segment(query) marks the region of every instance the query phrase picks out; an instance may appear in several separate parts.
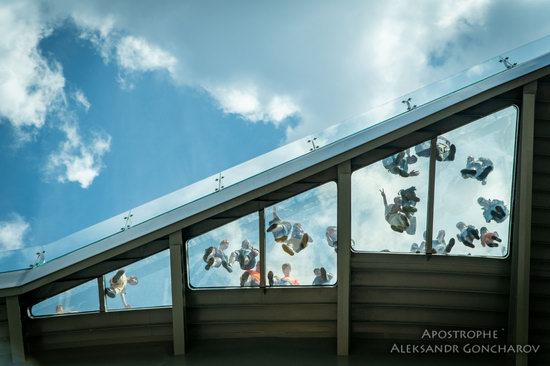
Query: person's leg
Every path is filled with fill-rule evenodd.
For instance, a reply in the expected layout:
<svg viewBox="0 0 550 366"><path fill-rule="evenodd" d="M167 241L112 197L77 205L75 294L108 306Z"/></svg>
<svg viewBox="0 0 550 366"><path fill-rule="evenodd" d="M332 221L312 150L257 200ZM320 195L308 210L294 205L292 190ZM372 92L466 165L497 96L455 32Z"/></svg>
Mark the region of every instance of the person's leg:
<svg viewBox="0 0 550 366"><path fill-rule="evenodd" d="M487 167L483 169L483 170L480 175L476 178L480 181L482 181L486 179L489 174L493 169L493 166L487 166Z"/></svg>
<svg viewBox="0 0 550 366"><path fill-rule="evenodd" d="M451 238L445 249L445 253L449 254L452 250L453 246L454 248L455 243L455 239L453 238Z"/></svg>
<svg viewBox="0 0 550 366"><path fill-rule="evenodd" d="M449 161L454 161L456 153L456 146L453 144L451 144L450 151L449 155L446 160Z"/></svg>
<svg viewBox="0 0 550 366"><path fill-rule="evenodd" d="M232 273L232 269L230 265L229 265L227 261L223 260L220 259L221 265L230 273Z"/></svg>
<svg viewBox="0 0 550 366"><path fill-rule="evenodd" d="M492 240L499 242L502 242L502 238L501 240L498 236L494 235L492 236Z"/></svg>
<svg viewBox="0 0 550 366"><path fill-rule="evenodd" d="M323 280L323 284L324 283L328 282L327 273L325 268L323 267L320 268L321 274L321 279Z"/></svg>
<svg viewBox="0 0 550 366"><path fill-rule="evenodd" d="M244 287L249 278L250 275L248 271L246 271L241 275L240 282L240 286L243 287Z"/></svg>
<svg viewBox="0 0 550 366"><path fill-rule="evenodd" d="M209 270L214 264L215 263L215 259L214 257L210 257L207 261L207 264L205 266L205 270Z"/></svg>
<svg viewBox="0 0 550 366"><path fill-rule="evenodd" d="M268 283L270 287L272 287L274 283L274 275L272 271L269 271L267 275L268 279Z"/></svg>
<svg viewBox="0 0 550 366"><path fill-rule="evenodd" d="M464 241L462 241L464 245L471 248L475 248L475 245L471 242L465 239L462 240Z"/></svg>

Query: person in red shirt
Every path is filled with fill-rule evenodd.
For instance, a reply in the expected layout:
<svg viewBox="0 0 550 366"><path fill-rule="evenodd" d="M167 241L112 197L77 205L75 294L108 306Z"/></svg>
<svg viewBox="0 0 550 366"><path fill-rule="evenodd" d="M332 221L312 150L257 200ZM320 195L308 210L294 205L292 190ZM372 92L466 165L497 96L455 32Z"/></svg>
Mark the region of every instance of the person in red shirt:
<svg viewBox="0 0 550 366"><path fill-rule="evenodd" d="M298 286L300 285L299 281L290 275L291 269L291 265L285 262L282 266L283 276L281 277L274 276L273 272L271 271L268 272L268 278L269 286L275 286L273 285L284 286Z"/></svg>

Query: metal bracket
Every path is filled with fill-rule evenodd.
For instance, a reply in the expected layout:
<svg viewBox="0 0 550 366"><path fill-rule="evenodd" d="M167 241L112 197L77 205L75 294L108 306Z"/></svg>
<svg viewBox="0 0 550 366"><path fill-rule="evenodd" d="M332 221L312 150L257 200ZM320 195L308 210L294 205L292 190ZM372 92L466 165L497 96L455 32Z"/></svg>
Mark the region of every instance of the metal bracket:
<svg viewBox="0 0 550 366"><path fill-rule="evenodd" d="M318 139L315 137L313 138L308 140L307 142L311 144L313 146L310 148L310 152L311 151L317 150L320 146L315 143L315 141Z"/></svg>
<svg viewBox="0 0 550 366"><path fill-rule="evenodd" d="M132 219L133 215L131 211L131 209L125 217L124 216L125 223L123 227L121 227L121 231L123 231L129 229L132 225Z"/></svg>
<svg viewBox="0 0 550 366"><path fill-rule="evenodd" d="M221 191L225 187L222 184L222 182L224 178L220 172L218 178L215 179L216 182L218 182L218 186L219 187L215 188L215 192Z"/></svg>
<svg viewBox="0 0 550 366"><path fill-rule="evenodd" d="M416 105L412 105L411 103L412 99L410 96L408 99L404 100L402 100L402 104L403 103L407 105L407 111L410 111L416 108L418 106Z"/></svg>
<svg viewBox="0 0 550 366"><path fill-rule="evenodd" d="M506 69L510 69L516 66L517 64L518 63L513 63L513 64L509 61L509 57L502 58L504 57L500 56L499 57L499 63L503 63L506 68Z"/></svg>

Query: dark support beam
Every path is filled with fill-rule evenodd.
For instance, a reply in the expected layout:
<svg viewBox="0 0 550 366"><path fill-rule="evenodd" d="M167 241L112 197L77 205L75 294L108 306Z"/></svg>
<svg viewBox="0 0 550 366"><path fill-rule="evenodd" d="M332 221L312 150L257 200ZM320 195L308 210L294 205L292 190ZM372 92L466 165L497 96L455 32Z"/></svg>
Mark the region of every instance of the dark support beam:
<svg viewBox="0 0 550 366"><path fill-rule="evenodd" d="M351 264L351 163L349 160L338 165L337 208L337 279L338 283L337 302L337 354L340 356L345 356L349 354L350 321L350 292L351 272L350 268Z"/></svg>
<svg viewBox="0 0 550 366"><path fill-rule="evenodd" d="M520 148L518 156L517 173L518 193L516 197L515 210L517 222L515 240L512 247L512 261L510 303L510 320L509 331L511 344L528 345L530 268L531 242L531 220L532 198L533 157L535 106L537 87L537 82L535 81L524 86L520 125ZM527 354L517 353L515 357L515 366L526 366L528 362Z"/></svg>
<svg viewBox="0 0 550 366"><path fill-rule="evenodd" d="M183 255L183 239L181 230L170 234L169 238L170 258L172 297L172 316L173 338L173 349L175 355L185 355L185 319L184 292L183 269L182 261Z"/></svg>
<svg viewBox="0 0 550 366"><path fill-rule="evenodd" d="M106 300L105 293L104 276L101 276L97 278L98 291L99 301L99 311L103 313L106 312Z"/></svg>
<svg viewBox="0 0 550 366"><path fill-rule="evenodd" d="M433 226L434 212L435 181L436 167L436 161L437 149L436 145L437 141L437 137L431 139L430 157L429 166L427 209L426 243L425 250L428 257L432 255Z"/></svg>
<svg viewBox="0 0 550 366"><path fill-rule="evenodd" d="M260 287L265 289L266 285L266 259L265 261L266 255L266 248L265 225L265 212L263 208L258 212L259 218L259 239L260 261Z"/></svg>
<svg viewBox="0 0 550 366"><path fill-rule="evenodd" d="M17 296L11 296L6 298L6 303L9 333L12 361L15 364L21 364L25 363L25 353L21 317L19 299Z"/></svg>

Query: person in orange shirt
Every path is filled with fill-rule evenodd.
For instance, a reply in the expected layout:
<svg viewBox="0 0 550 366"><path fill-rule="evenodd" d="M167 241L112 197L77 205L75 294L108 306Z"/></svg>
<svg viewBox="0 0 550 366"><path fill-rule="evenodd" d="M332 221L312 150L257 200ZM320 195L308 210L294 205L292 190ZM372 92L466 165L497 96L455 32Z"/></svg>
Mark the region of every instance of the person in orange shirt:
<svg viewBox="0 0 550 366"><path fill-rule="evenodd" d="M240 279L240 286L243 287L247 286L250 287L258 287L260 284L260 263L258 260L254 269L250 269L243 272Z"/></svg>

